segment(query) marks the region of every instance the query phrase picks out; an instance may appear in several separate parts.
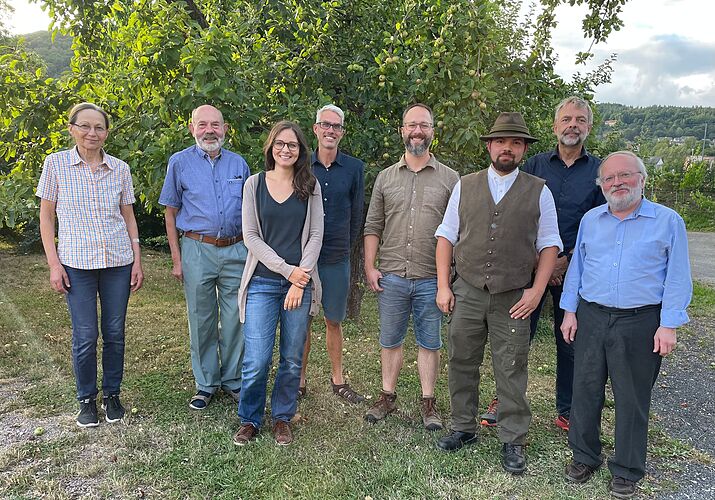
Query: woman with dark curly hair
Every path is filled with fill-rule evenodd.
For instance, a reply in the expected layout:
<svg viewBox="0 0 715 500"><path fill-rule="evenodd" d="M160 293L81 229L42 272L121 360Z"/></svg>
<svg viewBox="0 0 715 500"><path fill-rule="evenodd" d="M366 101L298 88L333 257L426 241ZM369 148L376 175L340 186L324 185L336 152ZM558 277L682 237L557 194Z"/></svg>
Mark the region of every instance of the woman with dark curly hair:
<svg viewBox="0 0 715 500"><path fill-rule="evenodd" d="M241 426L233 438L235 445L245 445L259 433L264 413L267 383L278 322L280 322L280 358L271 398L273 433L278 445L289 445L293 439L290 422L296 411L302 358L309 317L318 313L321 289L317 271L317 262L322 244L323 228L323 209L320 187L310 169L310 153L304 135L296 123L281 121L272 128L264 145L265 171L250 177L245 184L242 211L243 235L248 254L239 292L240 317L244 325L244 352L241 394L238 410Z"/></svg>

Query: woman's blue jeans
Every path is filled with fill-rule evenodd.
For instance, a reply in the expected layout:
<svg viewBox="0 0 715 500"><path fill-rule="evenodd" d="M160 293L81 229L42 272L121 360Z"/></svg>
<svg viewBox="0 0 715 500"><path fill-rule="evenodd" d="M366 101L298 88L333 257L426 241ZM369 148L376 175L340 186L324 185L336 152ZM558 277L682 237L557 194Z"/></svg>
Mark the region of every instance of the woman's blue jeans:
<svg viewBox="0 0 715 500"><path fill-rule="evenodd" d="M66 297L72 325L72 355L78 400L96 397L98 393L97 384L97 343L99 334L97 300L99 295L101 314L101 328L103 344L102 353L102 391L104 396L119 395L123 375L125 340L125 320L130 290L131 270L132 264L124 266L87 270L64 266L70 281L70 286Z"/></svg>
<svg viewBox="0 0 715 500"><path fill-rule="evenodd" d="M265 408L268 377L271 366L277 326L280 320L279 362L271 398L272 421L290 421L296 412L298 391L304 346L306 339L312 292L309 286L304 291L300 308L288 311L284 309L283 304L291 283L287 280L253 276L248 287L243 331L244 335L244 352L241 393L238 414L242 424L251 424L259 429L261 425Z"/></svg>

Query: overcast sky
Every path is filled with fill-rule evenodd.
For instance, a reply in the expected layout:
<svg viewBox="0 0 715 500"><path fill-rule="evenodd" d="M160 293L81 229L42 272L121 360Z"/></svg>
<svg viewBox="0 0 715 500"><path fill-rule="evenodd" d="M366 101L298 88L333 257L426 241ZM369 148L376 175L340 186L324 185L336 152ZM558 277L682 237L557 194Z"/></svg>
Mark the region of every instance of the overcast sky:
<svg viewBox="0 0 715 500"><path fill-rule="evenodd" d="M559 58L556 68L558 73L568 81L577 70L584 74L614 52L618 57L613 66L612 83L600 86L595 93L598 102L616 102L635 106L664 105L693 106L698 105L715 107L715 0L628 0L621 16L626 26L620 31L613 33L606 43L594 47L595 57L589 67L574 67L575 53L589 49L590 41L584 39L581 30L581 19L586 9L562 5L557 12L558 27L553 34L553 43ZM46 29L50 18L36 5L24 0L9 0L16 10L10 21L12 33L25 33Z"/></svg>

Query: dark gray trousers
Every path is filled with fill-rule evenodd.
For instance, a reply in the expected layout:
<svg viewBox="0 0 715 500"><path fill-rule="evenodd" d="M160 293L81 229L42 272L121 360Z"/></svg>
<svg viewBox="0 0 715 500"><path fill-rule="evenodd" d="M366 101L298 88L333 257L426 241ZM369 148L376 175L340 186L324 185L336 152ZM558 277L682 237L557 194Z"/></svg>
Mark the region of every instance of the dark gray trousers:
<svg viewBox="0 0 715 500"><path fill-rule="evenodd" d="M660 322L660 304L629 310L609 308L581 300L577 312L578 328L574 343L575 367L569 437L569 445L573 452L573 460L593 466L601 463L602 444L600 438L602 409L604 405L606 380L610 377L615 401L615 455L607 462L612 475L636 481L644 477L647 442L648 421L652 387L658 375L661 363L661 355L653 352L654 342L653 338Z"/></svg>

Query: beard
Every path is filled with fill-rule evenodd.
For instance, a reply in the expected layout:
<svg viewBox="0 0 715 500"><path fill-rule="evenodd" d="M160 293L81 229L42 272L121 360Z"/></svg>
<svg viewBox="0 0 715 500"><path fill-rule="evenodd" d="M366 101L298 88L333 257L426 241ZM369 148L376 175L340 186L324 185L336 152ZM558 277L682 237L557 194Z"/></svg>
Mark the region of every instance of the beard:
<svg viewBox="0 0 715 500"><path fill-rule="evenodd" d="M497 171L505 173L509 173L516 169L519 162L518 162L516 157L512 155L501 155L491 162L493 166Z"/></svg>
<svg viewBox="0 0 715 500"><path fill-rule="evenodd" d="M629 193L616 196L614 192L617 189L623 189L623 187L616 188L612 187L608 192L603 193L612 212L622 212L634 205L641 199L643 192L642 188L638 187L627 187Z"/></svg>
<svg viewBox="0 0 715 500"><path fill-rule="evenodd" d="M204 151L208 153L213 153L221 149L225 139L224 137L219 137L215 134L211 133L207 133L200 137L196 137L195 140L198 147ZM212 143L207 143L205 139L212 139L216 141Z"/></svg>
<svg viewBox="0 0 715 500"><path fill-rule="evenodd" d="M571 147L583 144L587 138L588 134L584 134L577 130L565 130L559 137L559 141L562 145ZM578 133L578 136L574 137L568 135L567 132L574 132Z"/></svg>
<svg viewBox="0 0 715 500"><path fill-rule="evenodd" d="M407 151L412 154L416 156L422 156L426 152L427 152L432 141L432 136L421 133L412 133L407 136L404 140L404 144ZM413 145L412 143L412 139L422 139L421 142Z"/></svg>

